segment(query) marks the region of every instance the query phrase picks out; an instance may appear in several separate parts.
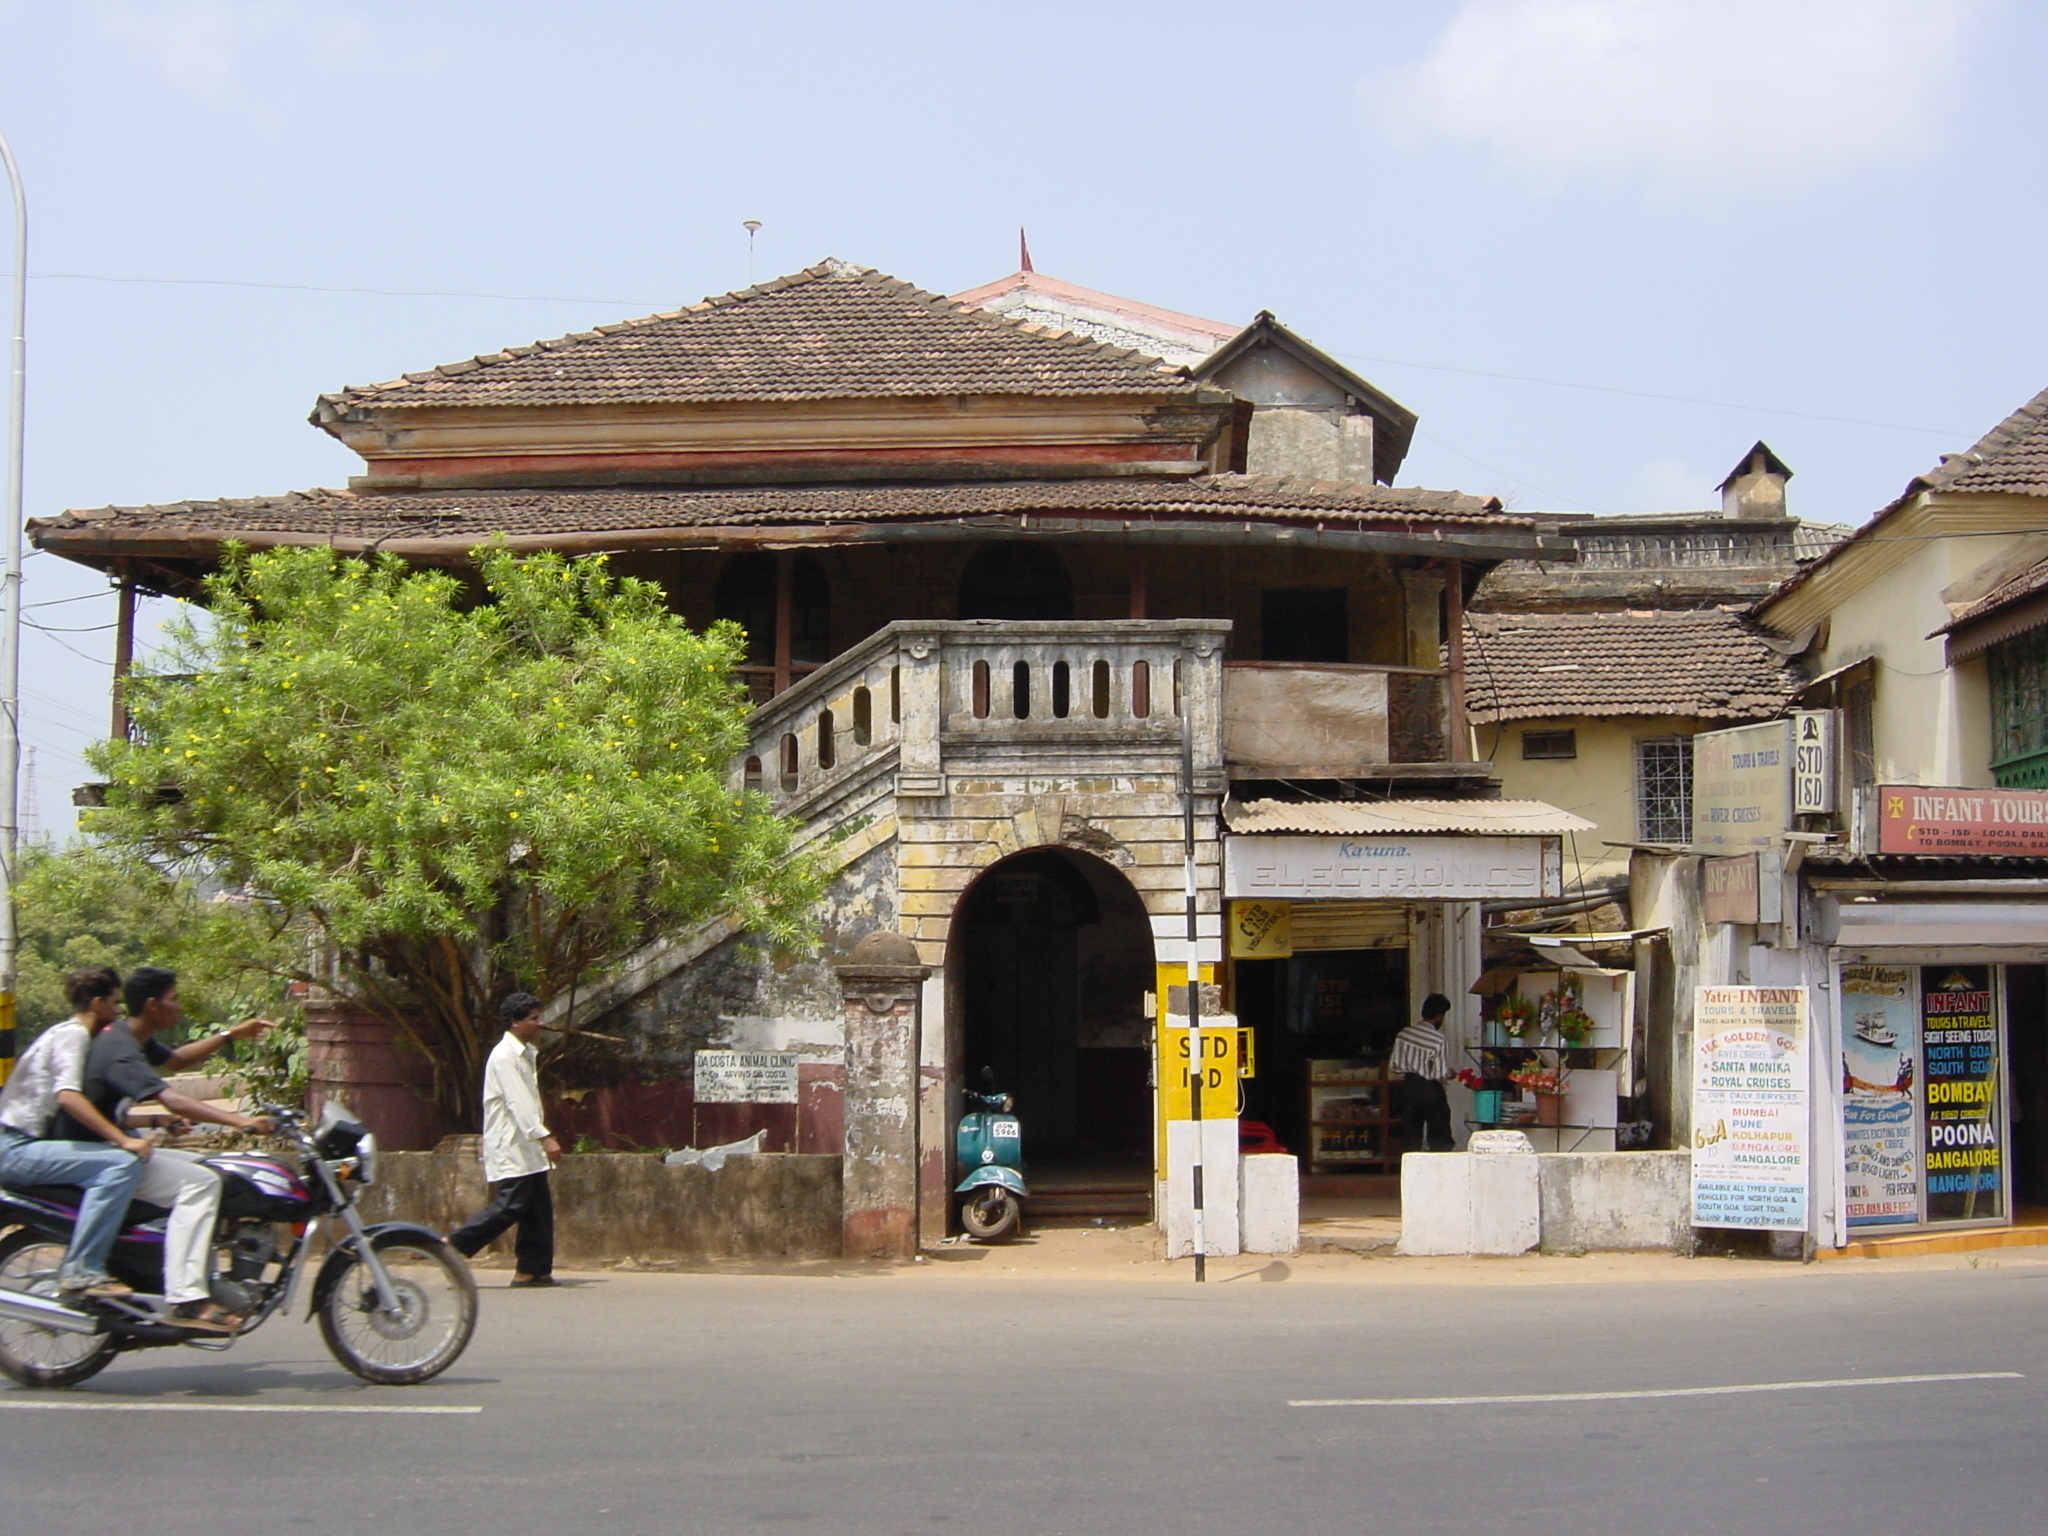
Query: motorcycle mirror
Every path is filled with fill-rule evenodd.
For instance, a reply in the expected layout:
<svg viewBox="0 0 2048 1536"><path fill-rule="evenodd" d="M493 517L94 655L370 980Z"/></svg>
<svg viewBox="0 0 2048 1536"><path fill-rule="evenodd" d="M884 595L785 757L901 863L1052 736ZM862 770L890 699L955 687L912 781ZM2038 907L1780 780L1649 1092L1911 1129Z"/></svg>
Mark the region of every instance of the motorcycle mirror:
<svg viewBox="0 0 2048 1536"><path fill-rule="evenodd" d="M992 1065L984 1065L979 1075L980 1081L985 1084L992 1084L996 1080Z"/></svg>

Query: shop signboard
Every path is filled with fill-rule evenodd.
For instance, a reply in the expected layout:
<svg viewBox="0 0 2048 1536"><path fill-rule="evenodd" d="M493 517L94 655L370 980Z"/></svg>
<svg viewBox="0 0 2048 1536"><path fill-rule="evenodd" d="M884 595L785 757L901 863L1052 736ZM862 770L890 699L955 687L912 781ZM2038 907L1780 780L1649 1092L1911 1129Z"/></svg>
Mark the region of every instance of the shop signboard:
<svg viewBox="0 0 2048 1536"><path fill-rule="evenodd" d="M1228 932L1229 954L1232 959L1285 958L1293 954L1292 927L1292 904L1284 901L1235 900L1229 903Z"/></svg>
<svg viewBox="0 0 2048 1536"><path fill-rule="evenodd" d="M1700 734L1693 737L1692 846L1701 852L1734 853L1776 847L1789 823L1791 779L1787 721L1779 720Z"/></svg>
<svg viewBox="0 0 2048 1536"><path fill-rule="evenodd" d="M1695 1226L1801 1231L1807 1227L1809 1139L1806 993L1803 987L1721 986L1696 989L1694 1022L1692 1195Z"/></svg>
<svg viewBox="0 0 2048 1536"><path fill-rule="evenodd" d="M1924 1128L1926 1219L1930 1222L1994 1219L2003 1215L2003 1123L1998 1082L2000 1053L1990 967L1982 965L1920 967L1925 1117Z"/></svg>
<svg viewBox="0 0 2048 1536"><path fill-rule="evenodd" d="M696 1103L798 1103L798 1052L754 1052L730 1050L700 1050L696 1053L694 1075Z"/></svg>
<svg viewBox="0 0 2048 1536"><path fill-rule="evenodd" d="M1204 1119L1231 1119L1237 1117L1241 1056L1240 1030L1234 1016L1222 1015L1201 1030L1203 1113ZM1160 1030L1161 1084L1161 1115L1164 1120L1187 1120L1193 1117L1193 1085L1196 1074L1188 1028L1171 1026Z"/></svg>
<svg viewBox="0 0 2048 1536"><path fill-rule="evenodd" d="M1753 853L1727 857L1707 858L1702 861L1703 900L1702 916L1707 923L1756 924L1759 920L1759 857Z"/></svg>
<svg viewBox="0 0 2048 1536"><path fill-rule="evenodd" d="M1562 894L1562 845L1557 837L1446 836L1270 836L1233 835L1225 841L1224 896L1234 900L1483 900L1554 897Z"/></svg>
<svg viewBox="0 0 2048 1536"><path fill-rule="evenodd" d="M1876 788L1877 853L1930 854L2048 855L2048 791L1885 785Z"/></svg>
<svg viewBox="0 0 2048 1536"><path fill-rule="evenodd" d="M1793 745L1792 810L1795 815L1832 813L1836 807L1836 710L1796 710L1791 716Z"/></svg>
<svg viewBox="0 0 2048 1536"><path fill-rule="evenodd" d="M1907 965L1849 965L1841 968L1839 979L1846 1215L1849 1227L1917 1223L1920 1218L1920 1192L1914 1086L1919 1046L1918 968Z"/></svg>

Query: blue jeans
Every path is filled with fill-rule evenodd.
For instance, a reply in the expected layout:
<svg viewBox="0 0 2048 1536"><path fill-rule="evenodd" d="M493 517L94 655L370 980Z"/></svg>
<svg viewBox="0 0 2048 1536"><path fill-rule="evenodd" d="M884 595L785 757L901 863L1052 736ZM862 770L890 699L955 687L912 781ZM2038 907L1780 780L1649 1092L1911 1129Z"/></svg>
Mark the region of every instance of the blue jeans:
<svg viewBox="0 0 2048 1536"><path fill-rule="evenodd" d="M60 1277L60 1285L84 1285L105 1277L107 1256L120 1230L132 1195L145 1167L143 1160L110 1144L36 1139L8 1127L0 1127L0 1184L16 1186L63 1185L80 1187L83 1196Z"/></svg>

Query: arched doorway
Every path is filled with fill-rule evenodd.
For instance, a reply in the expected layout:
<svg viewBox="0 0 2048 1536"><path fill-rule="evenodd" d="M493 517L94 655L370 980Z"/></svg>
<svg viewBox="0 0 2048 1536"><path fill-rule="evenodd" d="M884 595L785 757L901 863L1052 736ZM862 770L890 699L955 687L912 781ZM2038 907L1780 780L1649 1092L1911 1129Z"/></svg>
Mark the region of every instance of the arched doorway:
<svg viewBox="0 0 2048 1536"><path fill-rule="evenodd" d="M985 871L962 898L952 923L948 966L954 977L949 1055L955 1084L973 1087L985 1066L1016 1100L1035 1195L1061 1187L1124 1187L1150 1196L1152 1126L1148 1038L1142 995L1154 985L1152 934L1142 901L1122 873L1101 859L1063 848L1039 848L1007 858Z"/></svg>

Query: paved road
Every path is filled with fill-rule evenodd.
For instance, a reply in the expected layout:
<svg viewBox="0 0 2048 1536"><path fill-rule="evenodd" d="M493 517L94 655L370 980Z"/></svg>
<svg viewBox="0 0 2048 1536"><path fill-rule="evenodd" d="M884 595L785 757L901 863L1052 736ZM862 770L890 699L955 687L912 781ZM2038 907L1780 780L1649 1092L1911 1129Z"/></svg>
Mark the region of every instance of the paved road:
<svg viewBox="0 0 2048 1536"><path fill-rule="evenodd" d="M1018 1279L980 1283L930 1275L601 1275L555 1292L506 1292L487 1274L483 1323L465 1360L427 1388L367 1389L332 1364L310 1326L274 1323L224 1356L174 1350L127 1357L79 1393L0 1392L0 1532L125 1529L157 1536L252 1532L728 1533L780 1528L873 1533L1359 1532L1748 1533L2034 1532L2042 1528L2044 1408L2048 1408L2048 1263L2017 1261L1995 1268L1783 1267L1700 1261L1675 1280L1515 1285L1458 1283L1455 1274L1362 1263L1360 1284ZM1307 1407L1299 1401L1611 1393L1959 1374L1979 1378L1686 1396ZM475 1413L225 1413L184 1409L249 1408L477 1408ZM142 1408L113 1412L27 1407L50 1401Z"/></svg>

